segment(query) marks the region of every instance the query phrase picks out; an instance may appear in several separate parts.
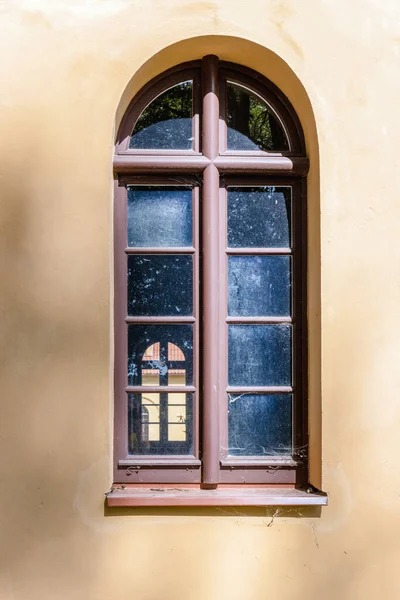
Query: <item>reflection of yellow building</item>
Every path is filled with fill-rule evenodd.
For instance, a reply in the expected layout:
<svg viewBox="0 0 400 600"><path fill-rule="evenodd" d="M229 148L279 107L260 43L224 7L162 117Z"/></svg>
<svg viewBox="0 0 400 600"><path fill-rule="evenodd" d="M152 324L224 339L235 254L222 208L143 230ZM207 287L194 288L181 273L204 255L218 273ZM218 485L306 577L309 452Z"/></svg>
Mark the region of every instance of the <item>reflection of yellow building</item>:
<svg viewBox="0 0 400 600"><path fill-rule="evenodd" d="M168 441L186 441L186 393L168 393ZM146 409L142 415L142 442L146 439L149 441L160 441L160 395L156 393L147 393L142 395L142 409ZM159 375L147 374L142 377L142 385L149 386L153 386L158 385L157 380ZM172 385L185 385L185 374L173 374L169 376ZM147 419L146 414L148 415L148 422L146 423Z"/></svg>
<svg viewBox="0 0 400 600"><path fill-rule="evenodd" d="M168 441L186 441L186 393L168 393ZM142 442L149 441L160 441L160 394L151 392L142 395ZM155 367L160 358L160 345L157 343L149 347L143 356L142 381L143 386L156 387L160 385L160 372L158 368L147 368L149 366ZM181 369L169 369L168 374L168 386L182 386L186 384L185 368ZM168 360L175 361L182 361L184 367L185 357L179 348L173 344L168 343Z"/></svg>

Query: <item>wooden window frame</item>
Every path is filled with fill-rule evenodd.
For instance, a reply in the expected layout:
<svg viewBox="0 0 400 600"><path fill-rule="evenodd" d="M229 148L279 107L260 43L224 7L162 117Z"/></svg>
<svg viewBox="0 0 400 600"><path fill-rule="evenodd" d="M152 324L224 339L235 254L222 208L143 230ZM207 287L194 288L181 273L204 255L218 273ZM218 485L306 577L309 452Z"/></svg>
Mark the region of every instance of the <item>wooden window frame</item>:
<svg viewBox="0 0 400 600"><path fill-rule="evenodd" d="M183 64L157 77L140 91L129 106L119 129L114 159L115 189L114 219L115 329L115 356L114 483L106 498L108 506L219 505L322 505L327 503L326 495L308 486L307 343L307 224L306 177L309 166L301 125L291 104L274 84L249 69L221 61L210 54L199 61ZM227 368L227 322L273 323L293 322L293 383L291 388L261 388L262 392L296 392L293 406L294 448L293 457L228 457L221 453L221 440L227 440L226 396ZM194 324L194 386L152 390L193 392L194 456L128 456L127 451L127 393L144 391L139 387L127 387L127 326L131 323L176 323ZM292 255L293 318L226 318L227 294L227 254L286 254L283 249L226 249L226 190L228 186L259 186L290 186L292 190L292 246L286 253ZM181 253L194 255L194 317L127 317L126 254ZM192 186L193 210L193 248L126 248L126 217L127 185L176 185ZM152 100L172 86L189 79L193 80L193 148L189 150L129 150L129 139L135 123L143 110ZM226 149L225 94L227 80L249 88L265 100L284 128L290 143L286 152L234 151ZM199 296L200 254L202 262L202 297ZM200 215L199 180L202 184L202 203ZM202 329L200 333L200 304L202 308ZM200 346L206 349L201 357ZM202 373L200 389L200 366Z"/></svg>

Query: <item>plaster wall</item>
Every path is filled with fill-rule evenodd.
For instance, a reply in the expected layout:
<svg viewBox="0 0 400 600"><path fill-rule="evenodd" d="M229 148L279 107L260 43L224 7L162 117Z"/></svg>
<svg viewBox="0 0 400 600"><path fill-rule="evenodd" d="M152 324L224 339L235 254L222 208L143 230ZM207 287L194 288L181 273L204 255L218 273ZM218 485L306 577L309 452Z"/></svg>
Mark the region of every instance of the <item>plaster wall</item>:
<svg viewBox="0 0 400 600"><path fill-rule="evenodd" d="M397 0L319 0L249 0L245 3L237 0L16 0L0 5L1 86L0 141L1 418L0 423L1 488L0 503L0 600L94 600L157 599L302 600L316 598L349 600L399 597L397 571L400 558L400 476L397 457L400 419L400 328L398 314L400 303L400 207L398 196L400 8ZM111 516L104 513L104 494L111 482L112 387L111 268L112 149L115 129L132 95L149 79L166 68L209 52L248 66L266 75L288 95L303 122L312 168L310 175L310 359L312 480L330 493L329 506L318 515L306 510L127 510Z"/></svg>

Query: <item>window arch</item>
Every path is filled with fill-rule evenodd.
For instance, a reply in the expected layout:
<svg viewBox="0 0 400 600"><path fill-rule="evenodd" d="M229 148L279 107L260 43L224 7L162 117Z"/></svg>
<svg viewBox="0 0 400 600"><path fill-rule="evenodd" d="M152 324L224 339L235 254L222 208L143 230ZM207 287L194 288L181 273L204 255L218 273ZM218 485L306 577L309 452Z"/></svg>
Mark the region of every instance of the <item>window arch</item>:
<svg viewBox="0 0 400 600"><path fill-rule="evenodd" d="M115 483L130 484L131 504L154 503L140 485L157 484L198 486L190 501L180 498L178 503L212 503L205 490L213 490L221 504L231 495L240 483L254 490L253 503L264 503L260 485L289 486L293 494L308 484L307 404L306 177L309 167L301 126L291 103L270 81L248 69L207 56L200 61L180 65L154 79L140 91L129 106L119 129L113 165L116 177L115 226ZM309 495L308 503L324 503L318 496ZM160 431L151 441L151 423ZM159 415L153 423L151 413L156 405Z"/></svg>

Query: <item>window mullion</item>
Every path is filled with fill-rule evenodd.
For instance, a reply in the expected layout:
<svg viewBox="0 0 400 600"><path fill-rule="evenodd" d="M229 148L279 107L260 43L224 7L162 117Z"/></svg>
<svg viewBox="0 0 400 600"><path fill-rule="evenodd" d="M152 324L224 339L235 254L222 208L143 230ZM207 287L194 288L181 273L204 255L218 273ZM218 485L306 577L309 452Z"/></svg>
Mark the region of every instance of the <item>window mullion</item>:
<svg viewBox="0 0 400 600"><path fill-rule="evenodd" d="M218 254L219 192L219 171L211 162L204 171L203 180L203 290L203 401L203 472L202 477L203 485L210 487L217 487L219 480L219 430L218 407L219 392L218 371L218 347L219 287L220 283ZM208 56L203 59L203 153L212 162L218 154L219 142L218 138L219 116L218 81L218 59L214 56Z"/></svg>

